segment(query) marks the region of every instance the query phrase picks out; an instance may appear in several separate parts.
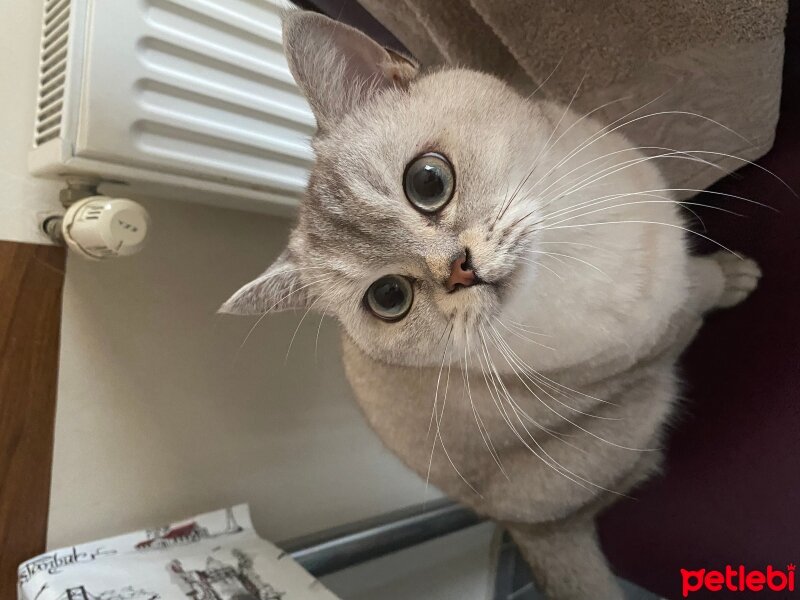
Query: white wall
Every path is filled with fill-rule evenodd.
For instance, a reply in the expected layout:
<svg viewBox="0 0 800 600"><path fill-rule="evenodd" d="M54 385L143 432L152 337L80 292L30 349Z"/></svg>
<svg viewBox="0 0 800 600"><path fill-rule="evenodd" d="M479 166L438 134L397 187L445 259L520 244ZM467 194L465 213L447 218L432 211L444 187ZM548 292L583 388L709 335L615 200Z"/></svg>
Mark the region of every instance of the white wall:
<svg viewBox="0 0 800 600"><path fill-rule="evenodd" d="M255 528L265 537L277 541L424 501L424 483L388 452L366 425L353 400L340 363L337 327L325 320L315 352L318 316L305 319L286 362L286 351L301 315L289 313L265 319L241 346L255 319L216 315L215 310L237 287L263 270L284 246L289 223L268 217L175 202L143 200L152 217L152 235L145 250L137 256L98 264L70 256L65 284L55 446L48 546L52 548L150 526L240 502L250 502ZM333 577L330 584L346 598L418 598L412 590L428 588L427 600L477 600L487 598L489 529L485 528Z"/></svg>
<svg viewBox="0 0 800 600"><path fill-rule="evenodd" d="M152 216L152 236L141 255L100 264L69 257L64 297L55 449L48 546L52 548L167 522L239 502L250 502L256 530L273 542L424 501L424 483L389 453L366 425L353 400L340 363L338 333L335 324L324 321L315 352L318 316L305 319L286 362L286 351L301 315L289 313L264 319L242 347L254 319L217 315L214 311L237 287L263 270L281 250L288 232L288 222L262 216L181 203L143 200ZM425 600L477 600L487 597L489 529L458 537L448 553L440 549L453 543L453 539L332 579L345 598L365 598L380 588L392 599L417 598L401 591L420 588L422 580L431 592Z"/></svg>
<svg viewBox="0 0 800 600"><path fill-rule="evenodd" d="M27 171L27 151L31 147L35 105L42 10L42 0L1 0L0 8L0 240L6 240L47 243L47 239L38 229L40 214L59 210L58 195L59 185L55 182L32 178Z"/></svg>
<svg viewBox="0 0 800 600"><path fill-rule="evenodd" d="M366 426L354 403L340 365L337 330L332 323L323 323L315 357L318 317L306 318L286 362L286 351L301 315L291 313L264 319L242 348L242 342L256 319L216 315L214 310L239 286L262 271L283 247L288 230L286 222L250 214L179 203L151 201L152 237L142 255L97 264L70 257L65 288L49 546L56 546L116 533L243 501L251 503L256 526L263 535L279 540L423 500L423 483L386 451Z"/></svg>

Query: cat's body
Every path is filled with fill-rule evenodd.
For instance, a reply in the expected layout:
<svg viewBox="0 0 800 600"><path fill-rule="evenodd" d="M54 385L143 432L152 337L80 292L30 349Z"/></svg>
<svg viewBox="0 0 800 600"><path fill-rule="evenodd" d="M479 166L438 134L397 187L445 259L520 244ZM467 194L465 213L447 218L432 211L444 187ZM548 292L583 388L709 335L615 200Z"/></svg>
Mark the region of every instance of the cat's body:
<svg viewBox="0 0 800 600"><path fill-rule="evenodd" d="M754 263L724 254L703 258L689 256L682 214L652 162L630 146L615 123L605 127L552 102L522 98L491 76L460 70L442 71L418 77L415 69L354 31L313 15L295 14L286 19L285 34L290 67L314 108L321 130L314 142L318 160L287 251L266 274L238 292L224 307L227 312L256 313L289 308L313 308L336 316L342 324L345 368L367 420L386 444L409 466L452 497L509 526L546 593L554 599L622 597L595 541L593 518L597 512L658 470L663 431L678 398L675 359L694 335L706 310L739 302L755 287L759 272ZM408 176L418 162L439 177L434 188ZM664 149L664 159L693 159Z"/></svg>

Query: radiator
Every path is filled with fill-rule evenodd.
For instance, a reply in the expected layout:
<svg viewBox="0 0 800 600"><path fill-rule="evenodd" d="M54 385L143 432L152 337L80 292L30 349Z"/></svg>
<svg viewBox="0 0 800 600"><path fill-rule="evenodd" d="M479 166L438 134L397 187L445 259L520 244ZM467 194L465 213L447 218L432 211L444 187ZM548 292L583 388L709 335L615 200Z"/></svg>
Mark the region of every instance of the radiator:
<svg viewBox="0 0 800 600"><path fill-rule="evenodd" d="M285 6L280 0L45 0L37 108L29 166L33 174L52 178L87 177L98 182L123 183L135 191L175 196L186 200L281 213L295 205L305 186L312 156L309 140L315 129L315 120L293 80L282 53L280 13Z"/></svg>

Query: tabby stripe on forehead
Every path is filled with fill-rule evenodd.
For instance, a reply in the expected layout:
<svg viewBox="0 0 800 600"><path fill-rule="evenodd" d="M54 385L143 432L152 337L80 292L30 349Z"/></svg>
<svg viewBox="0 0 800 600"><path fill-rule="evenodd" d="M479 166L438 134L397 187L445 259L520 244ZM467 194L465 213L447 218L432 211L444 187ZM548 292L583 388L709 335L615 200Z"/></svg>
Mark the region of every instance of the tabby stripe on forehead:
<svg viewBox="0 0 800 600"><path fill-rule="evenodd" d="M352 197L357 196L346 177L341 174L336 168L331 167L325 174L333 188L332 192L335 194L337 190L346 190L347 194ZM392 194L392 190L383 182L374 177L364 177L360 179L365 182L378 194L387 198L391 198Z"/></svg>
<svg viewBox="0 0 800 600"><path fill-rule="evenodd" d="M392 191L383 181L379 181L375 179L371 178L367 178L366 181L375 192L380 195L389 198L392 196Z"/></svg>

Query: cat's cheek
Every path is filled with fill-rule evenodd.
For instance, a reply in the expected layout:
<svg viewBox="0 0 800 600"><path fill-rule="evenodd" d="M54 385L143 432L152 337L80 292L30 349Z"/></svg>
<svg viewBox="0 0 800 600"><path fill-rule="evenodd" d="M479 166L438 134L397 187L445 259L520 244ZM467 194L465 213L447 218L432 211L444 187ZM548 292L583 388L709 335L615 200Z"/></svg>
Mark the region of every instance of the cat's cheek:
<svg viewBox="0 0 800 600"><path fill-rule="evenodd" d="M499 294L501 302L500 310L501 316L505 315L528 316L535 310L530 299L536 295L537 287L541 282L539 270L537 266L522 261L516 268L505 280Z"/></svg>

